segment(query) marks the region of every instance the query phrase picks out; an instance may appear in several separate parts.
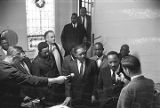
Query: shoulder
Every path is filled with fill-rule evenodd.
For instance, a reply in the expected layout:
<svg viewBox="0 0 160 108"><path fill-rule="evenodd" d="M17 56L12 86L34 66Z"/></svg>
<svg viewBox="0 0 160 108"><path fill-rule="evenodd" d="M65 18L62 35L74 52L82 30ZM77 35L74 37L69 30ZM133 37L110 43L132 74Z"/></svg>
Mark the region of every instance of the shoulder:
<svg viewBox="0 0 160 108"><path fill-rule="evenodd" d="M93 60L96 60L97 58L97 56L94 56L89 59Z"/></svg>
<svg viewBox="0 0 160 108"><path fill-rule="evenodd" d="M71 25L73 24L69 23L65 25L64 28L67 28L73 26Z"/></svg>
<svg viewBox="0 0 160 108"><path fill-rule="evenodd" d="M33 59L32 63L36 63L37 64L41 63L41 59L38 55Z"/></svg>
<svg viewBox="0 0 160 108"><path fill-rule="evenodd" d="M87 18L91 18L91 16L90 15L86 15Z"/></svg>

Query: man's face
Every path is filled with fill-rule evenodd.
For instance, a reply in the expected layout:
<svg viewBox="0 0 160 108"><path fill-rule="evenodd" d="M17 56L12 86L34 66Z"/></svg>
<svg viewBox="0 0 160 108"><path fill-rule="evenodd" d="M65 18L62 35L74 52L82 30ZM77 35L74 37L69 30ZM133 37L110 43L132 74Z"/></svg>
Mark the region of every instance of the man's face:
<svg viewBox="0 0 160 108"><path fill-rule="evenodd" d="M122 47L120 51L120 53L122 56L123 57L128 56L130 51L129 51L128 47Z"/></svg>
<svg viewBox="0 0 160 108"><path fill-rule="evenodd" d="M85 8L81 8L80 10L80 14L81 16L85 16L86 14L86 9Z"/></svg>
<svg viewBox="0 0 160 108"><path fill-rule="evenodd" d="M46 58L48 57L49 53L49 47L45 47L47 48L43 48L40 52L41 57Z"/></svg>
<svg viewBox="0 0 160 108"><path fill-rule="evenodd" d="M77 16L76 15L72 15L71 20L71 21L74 25L77 21Z"/></svg>
<svg viewBox="0 0 160 108"><path fill-rule="evenodd" d="M114 55L108 55L108 64L110 68L114 71L116 71L118 69L119 63L119 57L118 59L117 55L113 54Z"/></svg>
<svg viewBox="0 0 160 108"><path fill-rule="evenodd" d="M2 40L1 43L2 48L7 51L9 47L9 44L7 40Z"/></svg>
<svg viewBox="0 0 160 108"><path fill-rule="evenodd" d="M101 57L103 53L103 47L101 45L97 44L96 44L94 48L95 50L95 55L98 55L96 56Z"/></svg>
<svg viewBox="0 0 160 108"><path fill-rule="evenodd" d="M13 64L19 62L20 62L24 59L24 55L23 52L16 50L15 51L13 54L13 62L12 60Z"/></svg>
<svg viewBox="0 0 160 108"><path fill-rule="evenodd" d="M80 48L78 49L77 50L75 56L76 58L82 62L85 60L86 54L86 50L84 48Z"/></svg>
<svg viewBox="0 0 160 108"><path fill-rule="evenodd" d="M46 41L49 43L55 43L55 36L54 32L49 32L46 36Z"/></svg>

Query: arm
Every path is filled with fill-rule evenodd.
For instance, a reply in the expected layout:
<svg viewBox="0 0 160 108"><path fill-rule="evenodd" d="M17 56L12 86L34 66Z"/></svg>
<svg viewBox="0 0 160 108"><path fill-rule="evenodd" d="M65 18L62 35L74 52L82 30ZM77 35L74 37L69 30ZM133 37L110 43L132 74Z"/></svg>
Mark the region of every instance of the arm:
<svg viewBox="0 0 160 108"><path fill-rule="evenodd" d="M97 88L98 74L98 68L96 62L94 61L91 68L92 68L92 71L94 76L94 80L93 84L94 82L93 87L93 93L92 91L91 101L92 103L96 101L96 99L98 96L97 92Z"/></svg>
<svg viewBox="0 0 160 108"><path fill-rule="evenodd" d="M65 51L66 49L65 42L66 38L65 40L66 37L65 35L66 33L66 29L65 31L66 27L65 25L64 27L61 34L61 42L62 46L64 49Z"/></svg>
<svg viewBox="0 0 160 108"><path fill-rule="evenodd" d="M122 90L118 100L117 107L118 108L131 108L132 106L133 95L130 93L132 92L128 92L130 91L126 88L122 89Z"/></svg>
<svg viewBox="0 0 160 108"><path fill-rule="evenodd" d="M69 101L70 103L71 97L71 91L70 93L71 89L71 82L68 80L66 80L65 83L65 92L66 98L63 103L63 105L68 105ZM70 74L69 68L68 63L69 65L69 60L66 60L69 58L65 58L62 65L62 74L66 76Z"/></svg>
<svg viewBox="0 0 160 108"><path fill-rule="evenodd" d="M63 83L66 78L65 76L60 76L56 78L53 78L39 77L31 75L23 74L23 73L12 66L7 66L7 68L3 69L4 74L6 71L7 78L8 78L13 81L17 83L19 85L24 85L39 86L48 86L48 84L59 83L61 83L59 84Z"/></svg>

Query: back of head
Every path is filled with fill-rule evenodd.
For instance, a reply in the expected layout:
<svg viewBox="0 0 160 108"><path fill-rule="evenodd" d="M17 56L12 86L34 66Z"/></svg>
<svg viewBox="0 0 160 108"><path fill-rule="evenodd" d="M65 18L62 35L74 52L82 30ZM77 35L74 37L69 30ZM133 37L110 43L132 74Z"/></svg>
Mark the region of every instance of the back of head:
<svg viewBox="0 0 160 108"><path fill-rule="evenodd" d="M133 56L129 55L131 56L125 56L127 57L123 58L121 62L122 66L122 67L127 68L129 69L132 74L137 74L141 72L141 65L139 59L137 57Z"/></svg>

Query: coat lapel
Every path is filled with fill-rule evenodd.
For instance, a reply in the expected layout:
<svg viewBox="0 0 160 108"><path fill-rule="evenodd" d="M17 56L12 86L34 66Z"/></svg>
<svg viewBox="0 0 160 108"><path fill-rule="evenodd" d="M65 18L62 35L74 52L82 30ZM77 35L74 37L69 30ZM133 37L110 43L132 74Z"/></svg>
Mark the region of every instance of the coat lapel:
<svg viewBox="0 0 160 108"><path fill-rule="evenodd" d="M79 70L78 72L77 60L73 60L72 63L72 67L70 68L73 68L73 72L79 77L80 77Z"/></svg>

